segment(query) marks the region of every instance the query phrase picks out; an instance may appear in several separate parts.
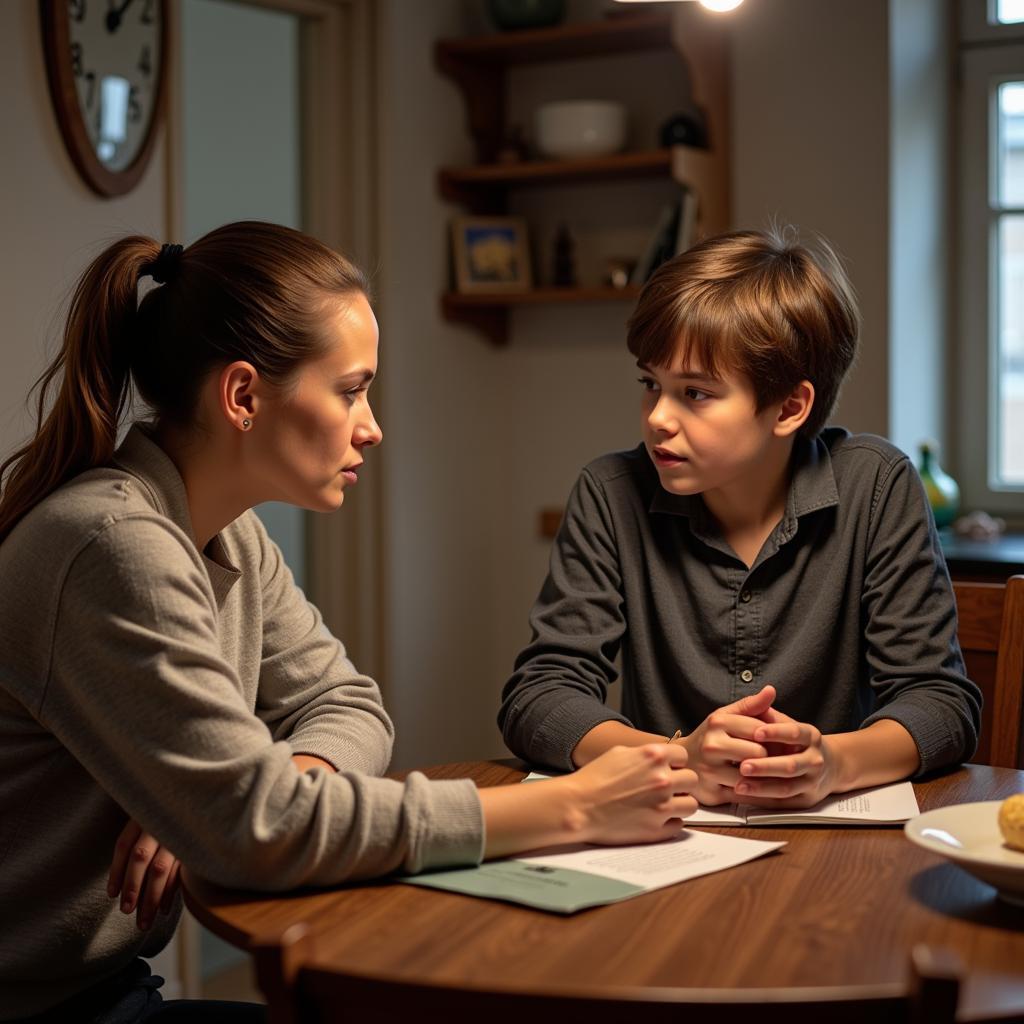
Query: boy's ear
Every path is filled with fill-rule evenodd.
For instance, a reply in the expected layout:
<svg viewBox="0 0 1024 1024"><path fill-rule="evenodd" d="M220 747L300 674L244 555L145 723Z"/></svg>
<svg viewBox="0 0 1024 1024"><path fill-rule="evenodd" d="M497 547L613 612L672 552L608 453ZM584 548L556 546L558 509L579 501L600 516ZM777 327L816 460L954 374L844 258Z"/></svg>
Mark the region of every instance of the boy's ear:
<svg viewBox="0 0 1024 1024"><path fill-rule="evenodd" d="M775 436L786 437L794 435L808 418L813 407L815 392L813 384L807 380L803 380L794 387L790 394L783 399L774 428Z"/></svg>

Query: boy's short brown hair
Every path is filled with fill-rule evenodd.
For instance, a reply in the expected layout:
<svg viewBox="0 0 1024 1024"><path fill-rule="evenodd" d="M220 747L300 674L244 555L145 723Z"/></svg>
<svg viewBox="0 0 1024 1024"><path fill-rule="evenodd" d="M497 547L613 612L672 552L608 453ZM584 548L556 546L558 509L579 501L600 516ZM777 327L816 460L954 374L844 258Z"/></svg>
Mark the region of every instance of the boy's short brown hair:
<svg viewBox="0 0 1024 1024"><path fill-rule="evenodd" d="M715 375L723 369L744 374L755 391L758 411L786 397L801 380L809 380L815 388L814 405L800 433L813 438L822 428L833 410L842 381L856 353L859 321L853 290L835 253L823 240L815 252L775 230L731 232L708 239L663 264L644 287L628 326L627 346L640 362L650 367L674 365L680 356L684 365L698 363L703 371Z"/></svg>

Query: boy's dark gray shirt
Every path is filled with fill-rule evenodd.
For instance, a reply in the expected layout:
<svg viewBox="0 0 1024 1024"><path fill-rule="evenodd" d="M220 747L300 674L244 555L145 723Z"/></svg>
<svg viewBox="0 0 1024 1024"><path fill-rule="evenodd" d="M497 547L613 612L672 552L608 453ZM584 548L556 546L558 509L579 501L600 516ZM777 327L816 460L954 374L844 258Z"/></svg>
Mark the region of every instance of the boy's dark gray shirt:
<svg viewBox="0 0 1024 1024"><path fill-rule="evenodd" d="M664 490L643 446L597 459L584 469L571 495L551 557L550 571L530 617L533 639L521 653L504 691L499 721L510 750L531 762L571 770L571 752L583 735L602 721L616 720L653 732L691 731L712 711L770 683L778 689L777 708L828 733L853 730L885 717L906 726L919 748L922 772L967 759L975 749L980 719L981 691L966 677L956 634L956 603L921 481L906 455L880 438L829 427L815 441L797 441L786 511L749 571L722 538L700 495L676 496ZM618 678L614 660L622 648L622 715L603 705L608 686Z"/></svg>

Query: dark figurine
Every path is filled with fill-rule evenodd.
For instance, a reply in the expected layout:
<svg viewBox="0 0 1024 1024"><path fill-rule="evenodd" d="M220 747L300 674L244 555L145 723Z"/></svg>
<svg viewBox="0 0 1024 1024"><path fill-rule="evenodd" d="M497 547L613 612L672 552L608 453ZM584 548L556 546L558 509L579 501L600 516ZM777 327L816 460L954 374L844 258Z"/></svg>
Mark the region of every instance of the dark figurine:
<svg viewBox="0 0 1024 1024"><path fill-rule="evenodd" d="M574 260L574 242L566 225L561 223L555 236L554 247L553 282L555 287L575 287L577 283L576 278Z"/></svg>
<svg viewBox="0 0 1024 1024"><path fill-rule="evenodd" d="M699 148L708 148L708 136L705 118L698 110L674 115L663 123L659 131L659 140L662 147L669 147L675 145L684 145Z"/></svg>
<svg viewBox="0 0 1024 1024"><path fill-rule="evenodd" d="M528 160L530 154L522 124L513 123L509 128L496 158L498 163L515 163Z"/></svg>

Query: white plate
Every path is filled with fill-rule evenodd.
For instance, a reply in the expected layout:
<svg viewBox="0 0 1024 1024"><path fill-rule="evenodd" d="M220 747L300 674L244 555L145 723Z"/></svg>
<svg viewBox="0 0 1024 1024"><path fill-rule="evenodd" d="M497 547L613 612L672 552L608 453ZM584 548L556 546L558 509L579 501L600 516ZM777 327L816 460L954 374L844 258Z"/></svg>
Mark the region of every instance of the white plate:
<svg viewBox="0 0 1024 1024"><path fill-rule="evenodd" d="M998 812L1003 801L996 800L947 806L926 812L908 821L904 828L906 836L919 846L947 858L971 874L995 888L1002 899L1024 908L1024 851L1017 851L1005 844L998 826Z"/></svg>

